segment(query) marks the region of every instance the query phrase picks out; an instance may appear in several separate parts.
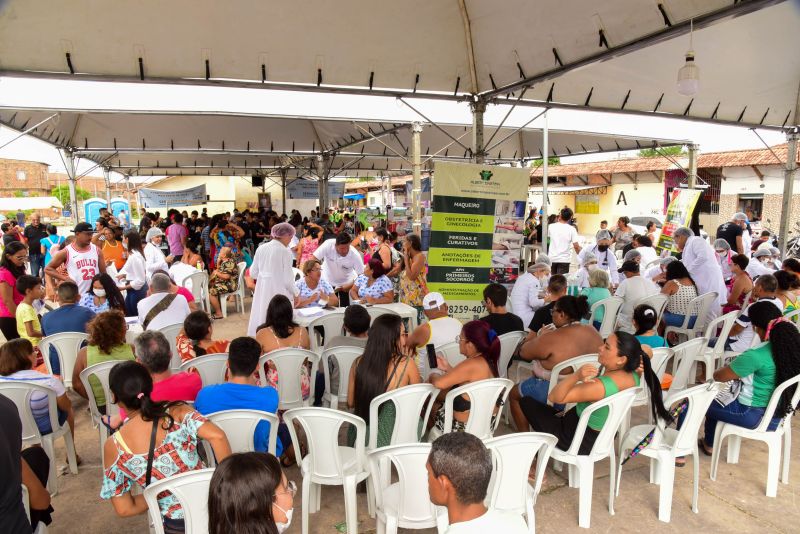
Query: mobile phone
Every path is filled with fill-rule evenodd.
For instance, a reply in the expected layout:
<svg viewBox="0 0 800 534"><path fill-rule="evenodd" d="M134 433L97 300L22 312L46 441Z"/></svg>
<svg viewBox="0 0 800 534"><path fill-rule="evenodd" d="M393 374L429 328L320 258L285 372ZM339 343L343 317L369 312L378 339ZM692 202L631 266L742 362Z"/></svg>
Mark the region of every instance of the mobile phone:
<svg viewBox="0 0 800 534"><path fill-rule="evenodd" d="M428 358L429 368L432 369L438 368L437 356L436 355L435 348L433 344L427 344L426 346L427 354Z"/></svg>

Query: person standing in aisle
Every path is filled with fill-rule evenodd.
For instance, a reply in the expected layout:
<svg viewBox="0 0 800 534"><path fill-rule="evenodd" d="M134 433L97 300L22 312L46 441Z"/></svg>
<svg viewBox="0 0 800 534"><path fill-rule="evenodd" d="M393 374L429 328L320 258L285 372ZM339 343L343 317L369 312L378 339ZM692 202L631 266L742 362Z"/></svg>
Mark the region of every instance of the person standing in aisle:
<svg viewBox="0 0 800 534"><path fill-rule="evenodd" d="M289 223L280 223L273 226L271 230L272 240L258 247L256 251L250 271L250 276L256 283L255 293L253 298L247 333L248 336L255 336L257 328L264 323L268 306L273 297L278 294L286 296L290 301L294 300L296 290L292 268L292 253L288 247L297 230Z"/></svg>
<svg viewBox="0 0 800 534"><path fill-rule="evenodd" d="M576 228L569 224L573 216L573 211L568 208L563 208L559 215L559 220L548 228L548 236L550 240L548 255L552 263L552 274L562 274L566 275L569 271L571 259L571 253L570 246L574 249L576 253L580 252L580 247L578 243L578 236Z"/></svg>
<svg viewBox="0 0 800 534"><path fill-rule="evenodd" d="M43 255L41 252L41 240L47 237L47 233L44 225L40 224L40 215L34 214L31 219L31 224L25 227L23 231L23 235L27 242L29 249L29 257L31 273L33 276L40 277L44 267L43 260Z"/></svg>
<svg viewBox="0 0 800 534"><path fill-rule="evenodd" d="M75 241L58 252L45 268L45 273L50 276L62 281L73 281L78 285L81 296L88 292L92 284L92 280L96 274L107 272L102 252L98 247L91 243L93 232L92 225L86 222L80 222L74 227ZM57 268L66 263L67 275L62 274Z"/></svg>

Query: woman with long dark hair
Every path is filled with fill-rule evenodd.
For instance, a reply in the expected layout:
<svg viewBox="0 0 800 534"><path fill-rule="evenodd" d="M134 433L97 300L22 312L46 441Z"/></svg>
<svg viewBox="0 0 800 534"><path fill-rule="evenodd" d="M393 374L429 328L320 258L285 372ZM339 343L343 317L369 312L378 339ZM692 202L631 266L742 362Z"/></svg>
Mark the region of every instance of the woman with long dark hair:
<svg viewBox="0 0 800 534"><path fill-rule="evenodd" d="M661 384L651 367L650 358L634 335L618 330L608 337L599 349L599 362L601 369L592 364L586 364L576 372L562 378L550 393L549 400L555 404L577 403L575 407L563 413L548 404L541 403L530 397L523 397L520 401L521 408L533 430L554 435L558 438L558 448L568 450L575 435L581 414L592 403L640 384L639 367L643 368L642 376L650 393L650 407L652 415L669 422L672 418L662 401ZM602 408L591 415L579 449L579 454L589 454L608 417L608 408Z"/></svg>
<svg viewBox="0 0 800 534"><path fill-rule="evenodd" d="M717 422L724 422L751 429L759 425L774 391L783 382L800 374L800 333L794 325L782 316L781 310L771 300L752 303L748 308L748 314L755 332L764 342L743 352L726 366L714 371L714 380L724 382L742 379L740 394L725 407L716 402L712 403L706 415L704 437L700 442L701 449L708 455L712 453ZM785 415L794 411L796 407L790 405L791 396L795 393L795 386L789 388L782 394L773 418L768 428L773 431Z"/></svg>
<svg viewBox="0 0 800 534"><path fill-rule="evenodd" d="M401 318L393 314L384 314L373 320L363 355L356 359L351 368L348 386L348 406L354 409L354 413L366 421L369 429L374 422L370 420L370 404L374 398L384 393L404 386L421 382L419 371L406 344L406 332ZM396 414L394 403L388 402L381 407L377 424L377 447L390 445ZM355 440L354 432L351 436L351 443Z"/></svg>
<svg viewBox="0 0 800 534"><path fill-rule="evenodd" d="M11 241L3 250L0 260L0 329L7 340L16 339L20 337L17 330L16 319L16 306L23 301L24 296L16 288L17 279L27 273L25 264L28 259L28 247L20 241Z"/></svg>
<svg viewBox="0 0 800 534"><path fill-rule="evenodd" d="M184 403L155 402L151 398L153 380L147 370L137 362L127 361L115 365L109 375L109 386L115 403L127 413L127 421L118 431L106 440L104 447L104 476L101 489L101 498L110 500L118 516L125 517L147 513L147 505L142 494L133 495L130 490L134 484L144 488L150 480L158 480L180 473L203 469L203 465L197 451L198 442L202 438L210 443L217 461L221 462L232 453L225 432ZM179 502L172 494L163 493L158 500L166 533L184 532L184 514ZM155 436L150 477L147 472L151 438L155 426Z"/></svg>
<svg viewBox="0 0 800 534"><path fill-rule="evenodd" d="M267 309L265 322L258 328L255 338L261 345L263 354L285 348L293 348L310 349L310 341L307 329L298 325L293 319L293 309L291 301L285 296L281 294L277 294L272 298ZM301 390L304 399L310 395L310 384L307 366L303 366L301 373ZM277 371L271 361L267 369L267 380L270 386L277 388L278 378Z"/></svg>
<svg viewBox="0 0 800 534"><path fill-rule="evenodd" d="M96 313L100 313L111 309L115 309L120 311L124 314L126 310L124 297L111 276L106 273L99 273L94 276L88 292L82 296L79 305L87 308Z"/></svg>
<svg viewBox="0 0 800 534"><path fill-rule="evenodd" d="M127 316L134 316L138 315L138 302L143 298L145 298L148 290L147 284L146 263L142 246L142 242L140 234L134 230L130 230L124 235L123 244L127 250L128 256L125 264L118 276L119 279L125 280L125 285L120 288L126 290L125 307Z"/></svg>
<svg viewBox="0 0 800 534"><path fill-rule="evenodd" d="M271 454L258 452L233 454L217 465L210 483L208 501L208 511L209 517L208 534L246 533L251 534L280 534L286 531L292 522L293 500L297 490L295 483L287 480L277 459Z"/></svg>
<svg viewBox="0 0 800 534"><path fill-rule="evenodd" d="M190 313L185 319L183 325L183 329L176 338L176 344L178 352L183 363L196 357L208 354L223 353L227 353L231 341L225 340L213 340L213 329L211 317L204 311L198 310Z"/></svg>
<svg viewBox="0 0 800 534"><path fill-rule="evenodd" d="M679 327L683 325L686 314L691 312L689 306L692 300L698 296L698 288L684 264L678 260L668 264L666 268L666 282L661 291L662 294L667 295L669 299L663 317L662 333L665 326L674 326ZM689 328L693 327L697 316L693 316L694 320L690 319Z"/></svg>

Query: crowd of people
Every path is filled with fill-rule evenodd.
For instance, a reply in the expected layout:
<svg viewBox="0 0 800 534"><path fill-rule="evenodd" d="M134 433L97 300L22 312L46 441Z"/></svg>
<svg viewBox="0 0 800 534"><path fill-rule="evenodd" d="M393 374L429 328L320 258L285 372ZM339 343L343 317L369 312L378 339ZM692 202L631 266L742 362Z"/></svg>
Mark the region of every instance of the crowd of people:
<svg viewBox="0 0 800 534"><path fill-rule="evenodd" d="M74 431L75 414L54 349L43 355L38 345L44 337L68 331L89 334L72 370L72 390L81 398L93 397L111 436L104 444L104 473L100 493L121 517L146 513L147 504L132 488L204 466L199 440L208 441L217 464L209 489L209 532L249 531L257 521L270 525L265 532L283 532L291 522L296 487L284 472L301 457L283 420L278 425L275 455L269 453L270 423L259 422L254 435L254 452L232 454L226 434L206 417L222 410L251 409L280 414L279 378L273 363L259 370L259 357L284 348L311 349L313 336L321 337L324 348L349 346L364 349L344 377L335 359L313 377L311 364L299 369L302 396L311 404L321 405L326 381L334 394L346 380L347 406L377 437L377 447L390 445L396 416L395 404L384 403L373 421L369 405L381 394L427 381L439 390L426 428L421 420L418 434L434 442L427 464L430 501L449 509L452 532L478 532L480 528L502 526L504 532L527 532L523 519L483 506L492 471L491 455L481 441L465 432L473 402L466 394L454 398L450 413L443 406L448 390L508 374L500 365L501 335L526 332L511 360L530 363L531 375L516 383L507 398L514 430L552 433L566 450L575 436L581 413L593 403L630 388L647 387L651 414L670 423L673 418L662 400L662 383L649 365L654 349L676 345L685 340L667 328L703 324L725 312L738 314L724 348L736 355L714 372L716 381L742 381L738 398L724 406L714 404L707 414L701 450L711 454L715 426L720 420L751 428L757 426L777 385L800 372L800 333L786 316L800 309L800 261L775 254L766 238L750 242L744 213L721 225L711 243L683 226L672 233L678 257L655 248L658 229L650 224L644 234L636 234L627 217L620 217L613 231L604 223L592 240L581 241L571 209L564 208L550 226L549 241L532 264L524 266L513 287L490 282L483 290L484 315L465 322L454 316L444 295L427 288L425 255L419 235L400 236L382 224L367 228L353 213L315 210L306 219L295 209L288 216L265 210L216 214L177 211L146 213L136 229L126 215L116 217L106 211L93 224L79 222L66 239L34 217L22 232L9 229L0 261L0 329L7 340L0 348L0 383L13 380L37 383L54 390L57 413L51 415L46 394L31 396L31 408L41 434L51 433L54 420ZM47 460L21 451L18 436L5 436L3 446L14 453L12 482L28 485L33 521L49 522L50 501L38 490L47 484ZM253 294L247 329L231 339L216 339L213 322L223 318L224 295L236 292L244 282ZM224 383L204 385L197 371L175 371L173 352L185 363L208 354L228 354ZM310 330L297 321L297 310L344 307L343 334ZM164 492L158 500L166 532L183 532L183 509L173 495ZM110 400L95 376L84 386L80 373L95 364L117 361L109 377ZM589 453L609 413L599 410L592 415L580 446L581 455ZM390 312L371 319L369 306L401 302L414 308L414 322ZM553 367L583 354L598 354L597 360L553 381ZM209 311L184 283L197 272L208 273ZM610 314L606 306L612 296L623 300L607 336L599 334ZM541 229L535 209L525 223L525 240L535 243ZM0 422L13 430L16 410L0 397ZM781 398L772 428L790 411L791 390ZM705 316L700 316L698 297L716 292ZM126 338L127 323L137 323L144 330L130 344ZM452 363L441 349L455 342L462 359ZM663 313L641 300L661 294L666 303ZM174 343L161 330L177 323L183 326ZM8 524L21 524L18 507L9 507ZM121 408L120 415L105 414L109 401ZM435 367L427 360L430 345L437 355ZM353 430L346 439L351 446L357 438ZM500 416L500 403L492 411L493 420Z"/></svg>

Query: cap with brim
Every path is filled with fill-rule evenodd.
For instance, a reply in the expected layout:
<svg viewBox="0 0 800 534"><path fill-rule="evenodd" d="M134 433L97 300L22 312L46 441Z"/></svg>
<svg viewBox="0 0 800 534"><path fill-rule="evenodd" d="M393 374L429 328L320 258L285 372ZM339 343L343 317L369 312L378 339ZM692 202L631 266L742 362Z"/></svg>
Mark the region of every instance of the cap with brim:
<svg viewBox="0 0 800 534"><path fill-rule="evenodd" d="M639 264L633 261L625 261L622 266L618 269L618 273L631 272L639 272L640 268Z"/></svg>
<svg viewBox="0 0 800 534"><path fill-rule="evenodd" d="M761 249L756 251L753 255L754 259L755 258L770 256L770 258L772 254L770 250L766 249Z"/></svg>
<svg viewBox="0 0 800 534"><path fill-rule="evenodd" d="M78 222L72 231L74 233L93 232L94 230L91 224L90 224L86 222Z"/></svg>
<svg viewBox="0 0 800 534"><path fill-rule="evenodd" d="M429 292L423 299L423 310L431 310L438 309L441 305L446 303L444 298L442 294L437 292Z"/></svg>

